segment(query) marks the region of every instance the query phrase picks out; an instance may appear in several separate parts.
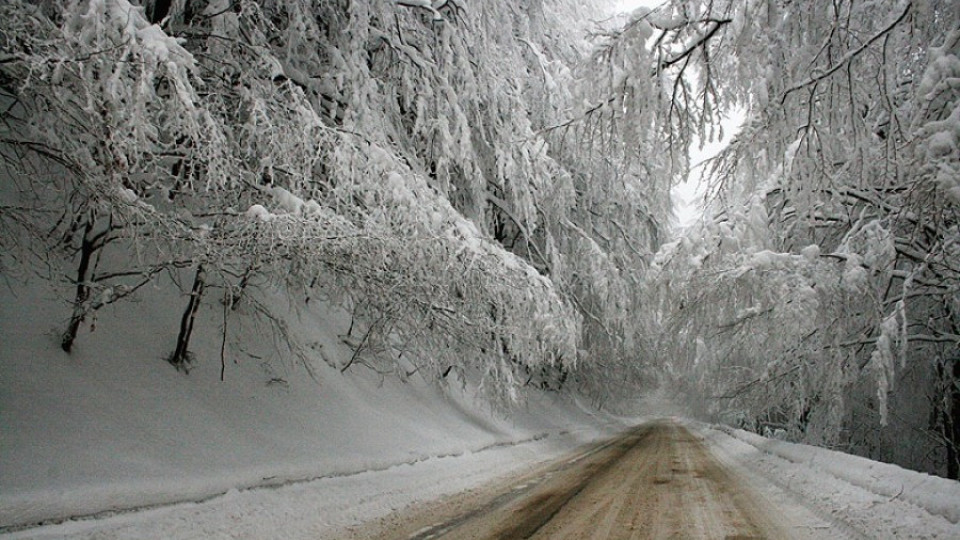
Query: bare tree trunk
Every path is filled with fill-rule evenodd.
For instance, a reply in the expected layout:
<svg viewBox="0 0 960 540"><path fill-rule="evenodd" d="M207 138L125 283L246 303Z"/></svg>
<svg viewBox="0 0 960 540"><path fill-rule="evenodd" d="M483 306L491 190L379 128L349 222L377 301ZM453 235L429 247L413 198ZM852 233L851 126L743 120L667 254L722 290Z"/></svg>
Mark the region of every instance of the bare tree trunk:
<svg viewBox="0 0 960 540"><path fill-rule="evenodd" d="M235 289L235 293L231 292L229 300L231 310L235 310L237 309L250 280L256 269L256 263L251 263L245 270L240 281Z"/></svg>
<svg viewBox="0 0 960 540"><path fill-rule="evenodd" d="M167 360L178 369L182 369L186 370L187 366L192 360L192 356L188 349L191 336L194 325L196 314L199 308L205 283L205 275L203 266L201 263L197 268L188 304L182 316L175 350Z"/></svg>
<svg viewBox="0 0 960 540"><path fill-rule="evenodd" d="M86 222L81 243L80 260L77 273L75 298L73 304L73 312L68 326L61 339L61 347L65 352L70 353L80 326L86 315L86 303L89 298L90 290L88 283L88 273L95 245L95 237L92 233L95 221L91 219Z"/></svg>

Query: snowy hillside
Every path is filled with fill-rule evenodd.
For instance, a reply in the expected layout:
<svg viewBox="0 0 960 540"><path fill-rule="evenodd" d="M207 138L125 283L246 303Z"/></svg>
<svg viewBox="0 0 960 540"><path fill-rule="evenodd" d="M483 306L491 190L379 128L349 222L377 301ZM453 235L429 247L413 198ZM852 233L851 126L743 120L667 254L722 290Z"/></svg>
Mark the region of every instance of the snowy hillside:
<svg viewBox="0 0 960 540"><path fill-rule="evenodd" d="M539 459L622 428L623 424L580 407L567 395L530 392L528 407L498 414L476 396L475 388L454 379L444 384L428 383L414 373L402 381L395 376L382 376L359 364L344 373L330 366L344 365L353 352L338 336L349 328L349 318L321 307L297 321L312 330L313 350L309 356L315 379L303 367L280 355L248 319L237 324L252 326L230 332L230 353L222 383L219 379L222 329L212 325L197 328L196 367L186 376L162 360L162 352L173 345L180 301L170 290L159 287L138 303L102 311L94 324L84 327L83 342L71 356L60 350L47 322L64 317L63 306L48 300L49 292L42 289L2 289L0 332L0 434L0 526L7 527L179 501L199 500L231 490L388 469L397 465L518 445L528 453L523 459Z"/></svg>

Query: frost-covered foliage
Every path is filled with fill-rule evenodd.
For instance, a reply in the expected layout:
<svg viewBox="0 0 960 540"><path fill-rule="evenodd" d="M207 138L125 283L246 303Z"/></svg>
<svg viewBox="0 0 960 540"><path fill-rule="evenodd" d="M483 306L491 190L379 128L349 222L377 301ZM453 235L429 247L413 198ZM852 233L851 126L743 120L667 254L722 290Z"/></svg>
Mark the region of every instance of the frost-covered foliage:
<svg viewBox="0 0 960 540"><path fill-rule="evenodd" d="M704 103L746 110L743 130L709 168L714 180L706 223L661 254L651 292L661 303L665 334L660 343L677 380L693 380L713 410L751 426L784 429L796 439L837 446L957 477L960 466L960 394L957 390L960 358L960 251L957 246L960 209L955 191L958 178L958 82L960 10L955 2L885 0L800 3L775 0L701 2L672 1L649 17L662 36L673 36L687 28L719 28L714 35L685 41L701 44L693 78ZM904 429L923 431L923 437L902 438ZM704 104L697 119L712 111Z"/></svg>
<svg viewBox="0 0 960 540"><path fill-rule="evenodd" d="M508 397L526 383L558 388L573 371L585 392L600 355L635 364L630 293L657 242L666 211L666 189L614 137L593 137L588 128L556 128L583 114L578 76L589 10L571 0L519 2L413 2L317 0L198 0L136 4L127 0L13 1L0 5L0 86L3 116L0 156L15 189L4 190L3 245L19 269L49 268L51 280L70 275L64 294L74 305L62 348L69 350L80 326L103 305L130 295L163 272L197 271L191 298L200 299L207 284L223 292L223 303L241 310L252 284L285 288L295 304L321 294L358 314L358 355L379 355L365 364L441 377L451 370L480 370L492 396Z"/></svg>

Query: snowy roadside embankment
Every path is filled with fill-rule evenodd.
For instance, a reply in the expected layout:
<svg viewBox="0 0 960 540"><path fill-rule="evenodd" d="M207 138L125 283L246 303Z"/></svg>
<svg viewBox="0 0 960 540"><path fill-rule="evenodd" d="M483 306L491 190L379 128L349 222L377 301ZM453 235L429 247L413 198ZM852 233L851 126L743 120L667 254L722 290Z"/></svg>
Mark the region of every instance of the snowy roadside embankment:
<svg viewBox="0 0 960 540"><path fill-rule="evenodd" d="M960 538L960 483L847 454L822 448L770 439L748 432L724 426L696 424L696 428L723 457L730 459L752 474L759 474L829 518L868 538Z"/></svg>
<svg viewBox="0 0 960 540"><path fill-rule="evenodd" d="M898 498L917 505L931 514L944 517L953 524L960 523L960 483L948 479L904 469L896 465L879 462L841 452L765 438L753 433L722 426L723 431L761 450L798 464L805 464L815 469L822 470L838 478L883 497Z"/></svg>
<svg viewBox="0 0 960 540"><path fill-rule="evenodd" d="M0 535L9 540L115 539L158 540L201 538L242 538L300 540L349 536L351 529L413 504L431 501L478 487L494 479L502 479L525 470L533 464L556 458L582 442L582 435L567 433L518 444L494 447L480 452L430 459L380 470L285 485L267 489L234 490L198 503L182 503L92 519L74 520Z"/></svg>
<svg viewBox="0 0 960 540"><path fill-rule="evenodd" d="M532 396L530 406L507 419L482 410L471 411L471 396L454 396L425 384L370 381L364 374L327 381L312 403L311 394L291 381L283 391L267 388L241 393L175 391L176 379L169 386L145 376L145 385L156 384L157 392L135 395L110 391L110 385L99 386L96 393L82 392L87 383L61 379L51 368L43 380L61 389L22 394L24 409L4 403L3 471L0 476L0 524L7 527L151 506L207 499L232 490L375 473L421 462L457 463L458 457L498 452L509 447L531 448L548 455L617 431L617 424L602 425L584 411L549 396ZM163 395L178 402L176 419L163 420ZM11 425L29 416L40 430L16 433ZM134 381L123 378L117 385L134 385ZM47 427L56 431L48 435L41 432ZM500 462L494 471L509 464Z"/></svg>
<svg viewBox="0 0 960 540"><path fill-rule="evenodd" d="M528 404L497 414L477 396L475 384L452 375L440 383L415 376L382 375L358 363L344 374L337 368L351 358L352 350L342 337L351 322L343 313L318 305L289 319L308 345L312 374L285 354L262 323L249 316L232 320L225 335L214 303L196 325L193 349L198 359L188 375L176 371L162 359L173 345L183 300L163 286L145 293L141 303L105 308L83 332L71 356L57 347L56 330L65 312L45 290L0 290L0 518L0 530L11 530L78 517L215 498L253 497L249 488L324 481L398 469L413 463L459 463L476 455L509 455L486 474L509 469L510 449L536 449L546 455L616 432L621 426L614 418L600 418L567 395L530 391ZM220 351L226 338L225 380L220 381ZM539 459L535 452L526 461Z"/></svg>

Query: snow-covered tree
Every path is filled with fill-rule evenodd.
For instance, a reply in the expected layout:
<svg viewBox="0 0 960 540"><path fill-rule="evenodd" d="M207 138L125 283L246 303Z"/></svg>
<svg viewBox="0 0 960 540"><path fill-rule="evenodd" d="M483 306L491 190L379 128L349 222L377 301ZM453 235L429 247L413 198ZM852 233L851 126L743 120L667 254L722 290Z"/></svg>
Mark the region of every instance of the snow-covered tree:
<svg viewBox="0 0 960 540"><path fill-rule="evenodd" d="M707 124L718 108L744 108L744 129L709 168L714 180L706 223L665 256L656 289L666 327L682 329L690 339L673 334L662 342L672 351L682 350L684 359L668 367L709 386L714 406L787 430L794 437L848 448L955 476L958 465L954 415L960 413L954 371L958 346L957 200L953 191L957 178L956 112L960 99L955 87L960 13L953 2L849 1L802 4L766 0L745 2L671 2L651 14L657 42L687 34L671 51L690 50L689 84L702 105L692 110L698 126ZM905 428L926 432L923 442L909 447L897 433ZM943 454L927 462L932 440Z"/></svg>
<svg viewBox="0 0 960 540"><path fill-rule="evenodd" d="M516 2L264 1L191 0L186 2L94 0L64 3L17 0L2 6L0 82L4 94L3 163L19 186L2 219L10 247L33 248L55 267L74 267L64 294L74 304L62 345L69 351L80 327L101 305L131 296L143 285L171 278L184 293L184 312L169 359L186 368L193 322L212 289L223 290L223 303L242 311L245 302L258 303L250 287L282 289L303 303L321 294L358 314L365 329L355 360L440 378L454 369L480 372L492 395L508 397L525 383L557 388L574 371L584 375L598 358L611 354L629 368L636 325L630 321L630 291L660 237L666 190L629 150L586 125L569 130L558 126L582 116L577 64L585 55L585 7L569 0ZM15 259L32 269L41 264L24 256Z"/></svg>

